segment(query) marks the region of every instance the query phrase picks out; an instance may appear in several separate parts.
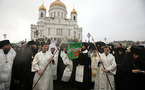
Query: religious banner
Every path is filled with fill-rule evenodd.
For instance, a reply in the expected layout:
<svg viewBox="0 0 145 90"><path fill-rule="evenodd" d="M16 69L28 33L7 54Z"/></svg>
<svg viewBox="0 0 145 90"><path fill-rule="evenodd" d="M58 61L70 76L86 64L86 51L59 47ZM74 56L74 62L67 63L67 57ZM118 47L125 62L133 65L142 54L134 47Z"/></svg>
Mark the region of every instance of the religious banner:
<svg viewBox="0 0 145 90"><path fill-rule="evenodd" d="M68 57L70 60L75 59L77 59L79 56L80 51L82 47L82 43L78 42L68 42L68 49L67 53Z"/></svg>

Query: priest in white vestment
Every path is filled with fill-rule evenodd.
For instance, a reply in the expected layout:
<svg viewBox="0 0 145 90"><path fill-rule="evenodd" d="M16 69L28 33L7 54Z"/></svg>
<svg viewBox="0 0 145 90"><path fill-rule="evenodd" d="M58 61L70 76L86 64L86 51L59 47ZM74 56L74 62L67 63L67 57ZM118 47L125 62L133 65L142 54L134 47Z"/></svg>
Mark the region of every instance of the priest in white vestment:
<svg viewBox="0 0 145 90"><path fill-rule="evenodd" d="M93 48L93 50L90 56L91 56L91 62L92 76L92 82L95 82L96 77L98 70L98 66L97 65L100 59L97 53L97 52L96 48Z"/></svg>
<svg viewBox="0 0 145 90"><path fill-rule="evenodd" d="M92 53L90 54L91 60L91 70L92 74L90 75L92 75L91 80L91 89L95 88L94 87L94 85L97 73L98 73L98 66L97 66L100 59L97 53L97 51L95 47L92 47Z"/></svg>
<svg viewBox="0 0 145 90"><path fill-rule="evenodd" d="M64 50L62 50L60 55L64 64L65 66L66 64L66 67L63 72L63 74L61 80L61 81L68 82L70 79L72 72L73 67L73 63L71 59L70 61L69 59L65 50L64 51L65 48L62 49Z"/></svg>
<svg viewBox="0 0 145 90"><path fill-rule="evenodd" d="M36 72L34 78L33 83L33 87L34 85L37 81L41 74L42 76L42 77L41 78L34 89L35 90L53 90L53 76L52 69L51 65L52 63L49 64L47 68L43 74L43 75L42 74L43 71L50 60L52 56L47 50L47 44L42 44L42 51L36 54L32 63L32 72Z"/></svg>
<svg viewBox="0 0 145 90"><path fill-rule="evenodd" d="M99 65L99 70L96 77L95 83L94 90L111 90L111 88L108 81L106 76L105 73L108 75L111 85L113 89L114 90L115 90L115 85L114 76L116 73L116 64L115 59L113 55L109 53L110 51L109 47L107 46L105 46L104 49L104 53L103 53L99 56L101 56L100 63L101 61L104 65L105 69L104 70L101 64Z"/></svg>
<svg viewBox="0 0 145 90"><path fill-rule="evenodd" d="M13 62L15 58L16 54L16 52L11 48L9 40L3 40L2 42L1 40L0 46L1 44L0 55L0 90L10 90L11 79L12 69Z"/></svg>
<svg viewBox="0 0 145 90"><path fill-rule="evenodd" d="M52 42L49 46L49 48L48 52L51 57L52 57L55 52L57 53L54 55L52 66L53 78L53 80L57 80L57 72L58 58L58 52L56 52L57 48L55 44L53 43Z"/></svg>

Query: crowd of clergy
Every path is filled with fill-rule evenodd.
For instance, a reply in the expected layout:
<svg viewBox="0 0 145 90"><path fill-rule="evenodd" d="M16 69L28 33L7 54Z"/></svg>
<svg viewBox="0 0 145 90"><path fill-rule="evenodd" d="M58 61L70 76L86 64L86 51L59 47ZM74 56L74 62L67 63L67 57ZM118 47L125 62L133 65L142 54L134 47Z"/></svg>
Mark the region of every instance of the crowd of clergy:
<svg viewBox="0 0 145 90"><path fill-rule="evenodd" d="M48 43L42 42L40 45L33 41L29 41L28 43L21 43L21 46L11 45L10 40L2 40L0 43L0 90L145 90L145 47L141 45L132 45L130 48L124 47L119 43L116 47L112 44L106 44L102 42L98 42L90 43L82 42L82 47L80 50L78 58L70 60L67 55L68 45L67 43L64 43L60 46L53 43Z"/></svg>

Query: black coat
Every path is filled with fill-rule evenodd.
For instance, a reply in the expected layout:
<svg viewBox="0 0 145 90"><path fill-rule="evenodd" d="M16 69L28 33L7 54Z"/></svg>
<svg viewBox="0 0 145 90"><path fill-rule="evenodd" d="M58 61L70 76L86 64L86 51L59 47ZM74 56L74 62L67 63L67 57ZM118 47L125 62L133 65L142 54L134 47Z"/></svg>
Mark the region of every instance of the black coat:
<svg viewBox="0 0 145 90"><path fill-rule="evenodd" d="M75 78L74 79L75 75L74 72L75 74L75 69L73 69L77 66L76 65L75 66L73 61L73 66L72 74L69 81L67 82L65 82L61 81L63 73L66 67L66 65L64 64L62 59L60 55L61 54L61 50L60 49L58 56L58 60L57 73L57 83L54 83L58 85L54 85L54 90L71 90L72 89L73 90L74 86L74 82ZM72 60L74 61L76 60Z"/></svg>
<svg viewBox="0 0 145 90"><path fill-rule="evenodd" d="M88 53L80 53L79 56L77 63L77 64L82 65L84 65L84 69L83 82L82 83L78 82L76 82L77 84L76 83L77 87L78 87L82 90L89 90L90 89L91 79L91 69L89 68L91 65L91 59L88 55Z"/></svg>
<svg viewBox="0 0 145 90"><path fill-rule="evenodd" d="M121 54L117 53L114 55L117 66L117 69L115 77L115 84L116 90L119 90L120 85L120 81L121 81L120 77L117 76L119 76L118 71L118 70L124 59L125 54L124 53L120 55Z"/></svg>
<svg viewBox="0 0 145 90"><path fill-rule="evenodd" d="M20 66L20 61L21 61L19 56L17 53L16 56L13 62L12 71L11 82L11 86L10 90L20 90L16 88L19 88L21 86L20 83L20 74L21 72L19 68Z"/></svg>
<svg viewBox="0 0 145 90"><path fill-rule="evenodd" d="M124 53L122 54L117 53L114 55L117 66L117 70L118 70L124 59L125 54Z"/></svg>
<svg viewBox="0 0 145 90"><path fill-rule="evenodd" d="M32 48L26 48L23 53L22 58L22 62L21 69L22 71L21 76L24 90L32 90L33 80L34 76L34 72L31 72L31 68L33 59L36 53L36 50Z"/></svg>
<svg viewBox="0 0 145 90"><path fill-rule="evenodd" d="M61 50L60 49L58 56L58 60L57 73L57 78L60 82L63 74L64 69L66 68L65 64L64 64L62 59L60 55L61 54Z"/></svg>
<svg viewBox="0 0 145 90"><path fill-rule="evenodd" d="M145 90L144 84L145 82L145 75L141 73L136 73L138 74L132 73L133 68L134 69L136 69L145 70L145 62L140 58L139 58L135 60L134 59L132 54L130 52L125 58L123 62L118 71L118 75L119 73L118 77L121 79L120 84L120 89L118 90Z"/></svg>
<svg viewBox="0 0 145 90"><path fill-rule="evenodd" d="M12 70L12 75L11 79L12 77L11 82L11 89L9 90L24 90L23 87L23 82L22 84L23 79L23 75L22 72L23 74L22 69L23 62L22 59L22 54L21 50L17 50L16 52L16 56L13 63Z"/></svg>

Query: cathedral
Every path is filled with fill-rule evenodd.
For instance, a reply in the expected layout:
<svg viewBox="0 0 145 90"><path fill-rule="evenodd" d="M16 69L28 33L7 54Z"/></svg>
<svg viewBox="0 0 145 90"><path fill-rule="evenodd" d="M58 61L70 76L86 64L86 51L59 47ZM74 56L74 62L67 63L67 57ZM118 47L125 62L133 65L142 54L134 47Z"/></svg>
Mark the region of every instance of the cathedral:
<svg viewBox="0 0 145 90"><path fill-rule="evenodd" d="M67 9L64 3L59 0L57 0L51 3L49 8L48 13L49 16L46 16L47 12L47 10L43 4L39 7L39 13L38 20L37 24L31 24L31 39L36 41L36 40L40 41L44 40L45 42L50 41L56 43L60 41L65 38L65 39L70 40L78 39L76 40L81 41L82 41L82 31L83 31L81 27L80 28L78 24L76 23L78 22L77 19L78 19L77 16L78 15L76 10L73 7L73 9L70 13L70 18L67 18Z"/></svg>

